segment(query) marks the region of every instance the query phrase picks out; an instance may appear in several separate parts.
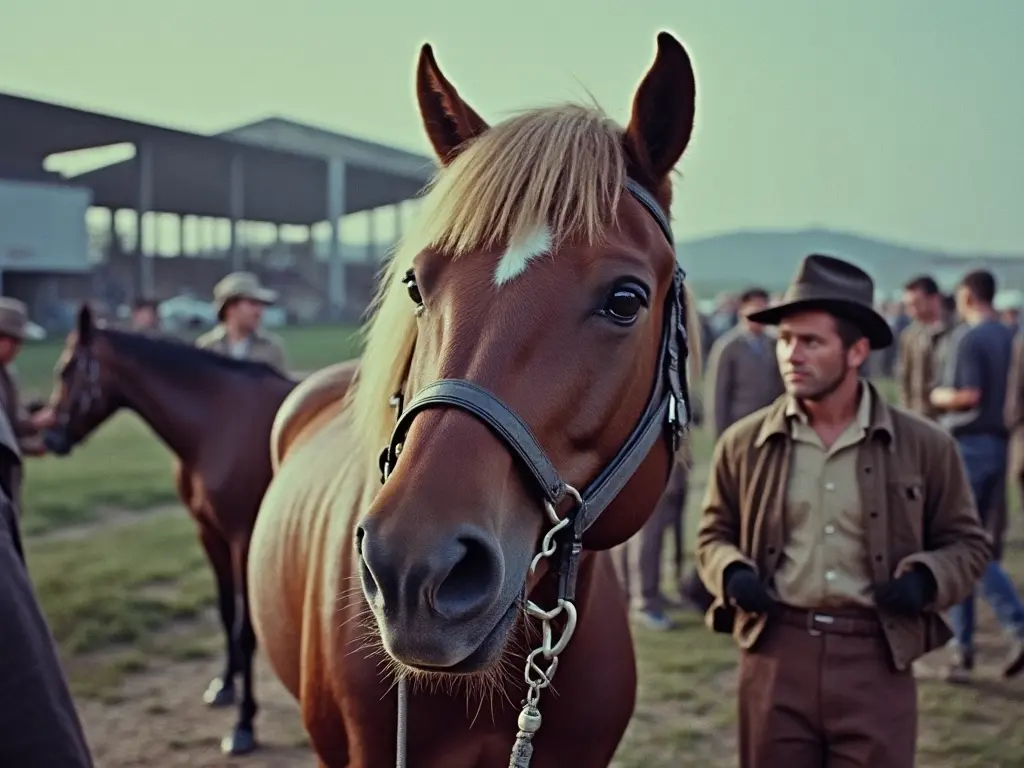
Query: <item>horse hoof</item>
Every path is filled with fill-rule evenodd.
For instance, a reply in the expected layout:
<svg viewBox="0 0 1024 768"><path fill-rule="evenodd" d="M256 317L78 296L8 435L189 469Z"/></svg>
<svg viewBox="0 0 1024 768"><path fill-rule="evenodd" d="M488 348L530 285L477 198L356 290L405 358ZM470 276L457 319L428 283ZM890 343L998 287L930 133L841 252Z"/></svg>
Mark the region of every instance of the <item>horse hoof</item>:
<svg viewBox="0 0 1024 768"><path fill-rule="evenodd" d="M233 685L225 685L221 678L215 678L209 685L203 695L203 699L206 704L213 708L220 708L232 706L235 702L235 694Z"/></svg>
<svg viewBox="0 0 1024 768"><path fill-rule="evenodd" d="M242 755L247 754L253 751L257 748L257 744L254 733L251 729L236 726L230 735L224 737L221 743L221 749L224 754L229 755Z"/></svg>

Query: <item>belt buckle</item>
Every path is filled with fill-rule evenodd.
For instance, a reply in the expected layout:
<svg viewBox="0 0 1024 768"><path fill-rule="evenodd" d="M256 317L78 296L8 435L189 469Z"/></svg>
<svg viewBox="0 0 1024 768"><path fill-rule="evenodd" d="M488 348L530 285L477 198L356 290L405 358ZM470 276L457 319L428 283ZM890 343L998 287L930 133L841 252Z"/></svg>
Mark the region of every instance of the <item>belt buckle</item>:
<svg viewBox="0 0 1024 768"><path fill-rule="evenodd" d="M816 623L827 625L834 623L835 619L830 615L811 610L807 615L807 631L812 636L819 636L823 633L819 630L814 628Z"/></svg>

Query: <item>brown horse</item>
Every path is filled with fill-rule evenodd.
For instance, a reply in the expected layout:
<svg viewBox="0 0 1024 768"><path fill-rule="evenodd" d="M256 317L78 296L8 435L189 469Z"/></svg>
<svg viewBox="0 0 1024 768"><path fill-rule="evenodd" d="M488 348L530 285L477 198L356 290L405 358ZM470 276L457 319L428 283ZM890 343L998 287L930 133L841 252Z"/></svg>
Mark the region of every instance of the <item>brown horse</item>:
<svg viewBox="0 0 1024 768"><path fill-rule="evenodd" d="M245 754L256 747L253 721L257 711L252 676L256 642L249 609L246 567L250 538L260 501L272 475L268 442L275 413L296 383L263 363L240 361L177 341L98 327L87 304L79 310L77 330L71 333L57 367L57 379L51 402L58 422L44 437L49 451L64 456L121 407L135 411L175 455L175 481L181 500L197 522L199 537L215 574L219 609L226 639L226 661L223 674L212 681L203 696L210 707L228 707L236 704L235 677L241 676L242 689L236 726L222 742L223 752Z"/></svg>
<svg viewBox="0 0 1024 768"><path fill-rule="evenodd" d="M655 61L639 86L625 130L596 110L573 105L529 110L490 128L440 72L429 45L422 48L417 75L419 111L442 167L423 200L421 224L403 240L386 270L358 369L348 364L316 373L289 395L275 423L272 451L275 470L253 533L250 568L254 626L274 670L297 699L321 765L331 768L406 765L462 768L505 765L526 766L534 752L534 767L609 765L633 711L637 678L625 602L608 551L638 531L662 494L687 422L686 357L698 344L686 332L697 327L664 212L671 206L670 174L690 141L696 88L688 54L671 35L661 33Z"/></svg>

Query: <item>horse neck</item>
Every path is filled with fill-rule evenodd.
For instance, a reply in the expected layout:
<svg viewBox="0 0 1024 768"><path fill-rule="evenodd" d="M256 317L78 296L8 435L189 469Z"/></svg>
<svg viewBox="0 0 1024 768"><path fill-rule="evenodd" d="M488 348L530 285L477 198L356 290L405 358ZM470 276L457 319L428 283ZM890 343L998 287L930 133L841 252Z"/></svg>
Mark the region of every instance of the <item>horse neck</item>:
<svg viewBox="0 0 1024 768"><path fill-rule="evenodd" d="M129 357L116 357L111 362L113 378L117 383L116 401L121 405L136 413L183 463L194 461L203 442L218 423L218 413L223 411L226 389L237 382L229 372L221 372L221 377L201 368L185 368L173 362L159 361L148 361L144 364Z"/></svg>

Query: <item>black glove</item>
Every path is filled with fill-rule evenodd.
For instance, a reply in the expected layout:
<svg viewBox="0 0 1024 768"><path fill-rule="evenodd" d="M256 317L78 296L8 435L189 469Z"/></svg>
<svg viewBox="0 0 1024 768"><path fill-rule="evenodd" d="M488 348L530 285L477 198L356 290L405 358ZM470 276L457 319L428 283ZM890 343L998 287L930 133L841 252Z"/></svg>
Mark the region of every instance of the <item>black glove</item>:
<svg viewBox="0 0 1024 768"><path fill-rule="evenodd" d="M874 588L874 596L876 604L879 608L903 615L912 616L919 615L927 604L933 600L937 590L937 586L931 573L925 567L915 567L898 577Z"/></svg>
<svg viewBox="0 0 1024 768"><path fill-rule="evenodd" d="M742 610L749 613L769 613L775 604L764 587L755 571L745 564L737 563L726 568L724 583L726 595Z"/></svg>

